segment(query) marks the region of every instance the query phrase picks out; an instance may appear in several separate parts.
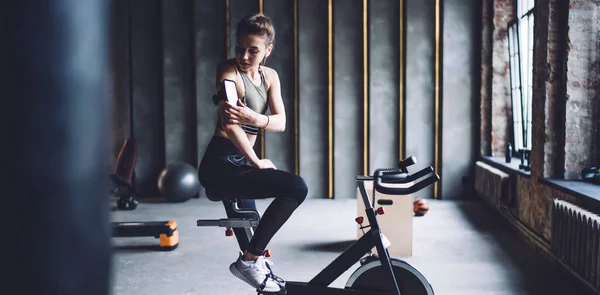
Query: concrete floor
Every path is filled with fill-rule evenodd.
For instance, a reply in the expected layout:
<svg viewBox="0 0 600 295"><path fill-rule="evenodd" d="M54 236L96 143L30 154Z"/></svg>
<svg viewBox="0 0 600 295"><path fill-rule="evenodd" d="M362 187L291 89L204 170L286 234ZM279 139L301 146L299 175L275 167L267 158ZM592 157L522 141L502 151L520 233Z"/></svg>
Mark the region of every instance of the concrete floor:
<svg viewBox="0 0 600 295"><path fill-rule="evenodd" d="M425 274L437 295L478 295L583 294L567 275L545 261L525 244L491 209L479 201L446 201L430 200L431 208L427 215L413 218L413 256L402 258L416 267ZM179 224L180 244L176 250L169 252L156 251L147 247L159 243L155 238L113 238L115 249L113 279L113 294L118 295L166 294L170 295L213 294L256 294L250 286L231 275L228 269L229 264L237 258L237 244L234 237L225 237L223 228L213 227L196 227L196 219L224 218L224 210L221 204L202 198L176 204L156 202L142 202L135 211L115 211L111 213L113 221L150 221L173 220ZM327 200L323 199L308 199L274 238L269 246L273 253L274 273L287 280L308 281L356 239L356 199ZM356 265L334 282L332 286L343 287L352 271L356 269ZM256 204L262 212L271 200L260 200Z"/></svg>

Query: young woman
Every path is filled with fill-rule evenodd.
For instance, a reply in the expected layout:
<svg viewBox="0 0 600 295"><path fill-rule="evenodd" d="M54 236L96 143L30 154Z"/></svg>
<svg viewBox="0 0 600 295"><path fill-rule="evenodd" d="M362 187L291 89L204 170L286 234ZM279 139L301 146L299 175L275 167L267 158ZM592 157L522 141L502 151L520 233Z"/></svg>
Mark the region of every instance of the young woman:
<svg viewBox="0 0 600 295"><path fill-rule="evenodd" d="M264 61L272 53L275 36L275 31L271 20L263 14L254 14L245 17L237 24L235 58L219 63L216 74L216 93L213 99L218 105L218 113L219 119L214 134L201 161L199 168L200 181L207 191L219 191L223 197L242 199L275 198L265 211L250 243L248 249L239 255L238 259L230 265L230 271L237 277L263 292L270 293L277 293L285 289L285 282L272 274L270 267L271 262L265 259L263 254L267 244L305 198L308 190L305 181L297 175L277 169L269 159L260 159L253 150L259 128L269 131L281 132L285 130L286 119L278 74L274 69L264 66ZM235 80L239 99L236 106L226 102L223 86L224 79ZM272 113L266 116L267 108Z"/></svg>

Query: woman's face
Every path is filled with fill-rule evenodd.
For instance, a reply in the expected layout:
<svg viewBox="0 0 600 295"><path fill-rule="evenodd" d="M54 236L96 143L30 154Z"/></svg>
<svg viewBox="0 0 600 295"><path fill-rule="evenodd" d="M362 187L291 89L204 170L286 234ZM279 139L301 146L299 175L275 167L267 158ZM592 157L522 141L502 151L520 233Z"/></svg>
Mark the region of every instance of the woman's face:
<svg viewBox="0 0 600 295"><path fill-rule="evenodd" d="M264 58L270 55L272 49L272 45L267 46L266 41L266 36L252 35L248 35L244 36L239 36L237 39L237 43L235 49L235 55L238 65L244 72L252 68L257 67Z"/></svg>

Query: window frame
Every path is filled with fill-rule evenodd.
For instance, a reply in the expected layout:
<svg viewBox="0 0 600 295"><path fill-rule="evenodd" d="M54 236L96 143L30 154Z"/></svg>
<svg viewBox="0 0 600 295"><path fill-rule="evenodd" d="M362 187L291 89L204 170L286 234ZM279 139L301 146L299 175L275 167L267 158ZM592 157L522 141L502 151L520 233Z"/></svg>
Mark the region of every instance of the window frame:
<svg viewBox="0 0 600 295"><path fill-rule="evenodd" d="M535 31L534 27L536 15L535 14L535 2L530 0L531 8L519 16L521 0L514 0L513 10L514 16L512 20L508 22L507 30L509 51L509 63L512 119L511 124L511 137L509 141L512 146L512 151L513 157L522 158L521 149L526 150L529 155L533 144L533 138L532 134L533 128L532 116L533 96L533 88L535 72L534 53ZM528 42L533 42L528 46L526 54L531 54L527 61L531 70L527 79L528 85L524 85L523 73L522 40L522 34L521 24L523 19L532 17L527 23L532 28L531 32L527 27L527 34ZM513 65L513 49L515 49L515 55L517 55L517 63ZM517 146L517 137L520 137L520 141L522 145ZM524 91L528 91L527 95L527 102L525 102ZM521 105L514 105L517 98ZM529 167L529 160L528 158L525 166ZM514 91L519 90L516 98ZM514 71L516 66L518 71ZM518 85L513 84L517 81ZM518 77L514 77L515 73ZM532 90L529 92L530 86Z"/></svg>
<svg viewBox="0 0 600 295"><path fill-rule="evenodd" d="M515 95L514 90L516 89L519 91L518 98L522 105L523 100L522 79L521 67L520 44L519 34L518 19L516 19L509 21L507 28L509 55L509 67L511 99L511 112L512 116L511 121L511 137L510 141L513 148L513 154L519 156L519 149L517 149L516 140L518 135L516 126L517 116L515 110L515 99ZM516 55L517 64L513 64L514 55ZM521 129L524 134L523 125L522 124ZM515 81L519 84L514 85ZM523 119L522 112L521 114L521 119ZM515 72L515 66L518 67ZM514 36L510 37L512 33ZM516 46L513 45L514 42Z"/></svg>

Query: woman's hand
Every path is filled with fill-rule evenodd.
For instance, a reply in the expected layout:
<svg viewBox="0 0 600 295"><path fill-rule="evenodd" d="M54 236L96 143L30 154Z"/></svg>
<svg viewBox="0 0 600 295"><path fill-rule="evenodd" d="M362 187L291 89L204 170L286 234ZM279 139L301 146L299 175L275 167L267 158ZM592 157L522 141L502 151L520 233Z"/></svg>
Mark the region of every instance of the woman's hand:
<svg viewBox="0 0 600 295"><path fill-rule="evenodd" d="M277 169L273 163L268 159L260 159L256 165L257 168L262 169L273 169L277 170Z"/></svg>
<svg viewBox="0 0 600 295"><path fill-rule="evenodd" d="M227 103L227 107L223 110L228 123L236 124L257 125L258 118L258 114L251 109L244 105L241 100L238 100L237 106L233 106Z"/></svg>

